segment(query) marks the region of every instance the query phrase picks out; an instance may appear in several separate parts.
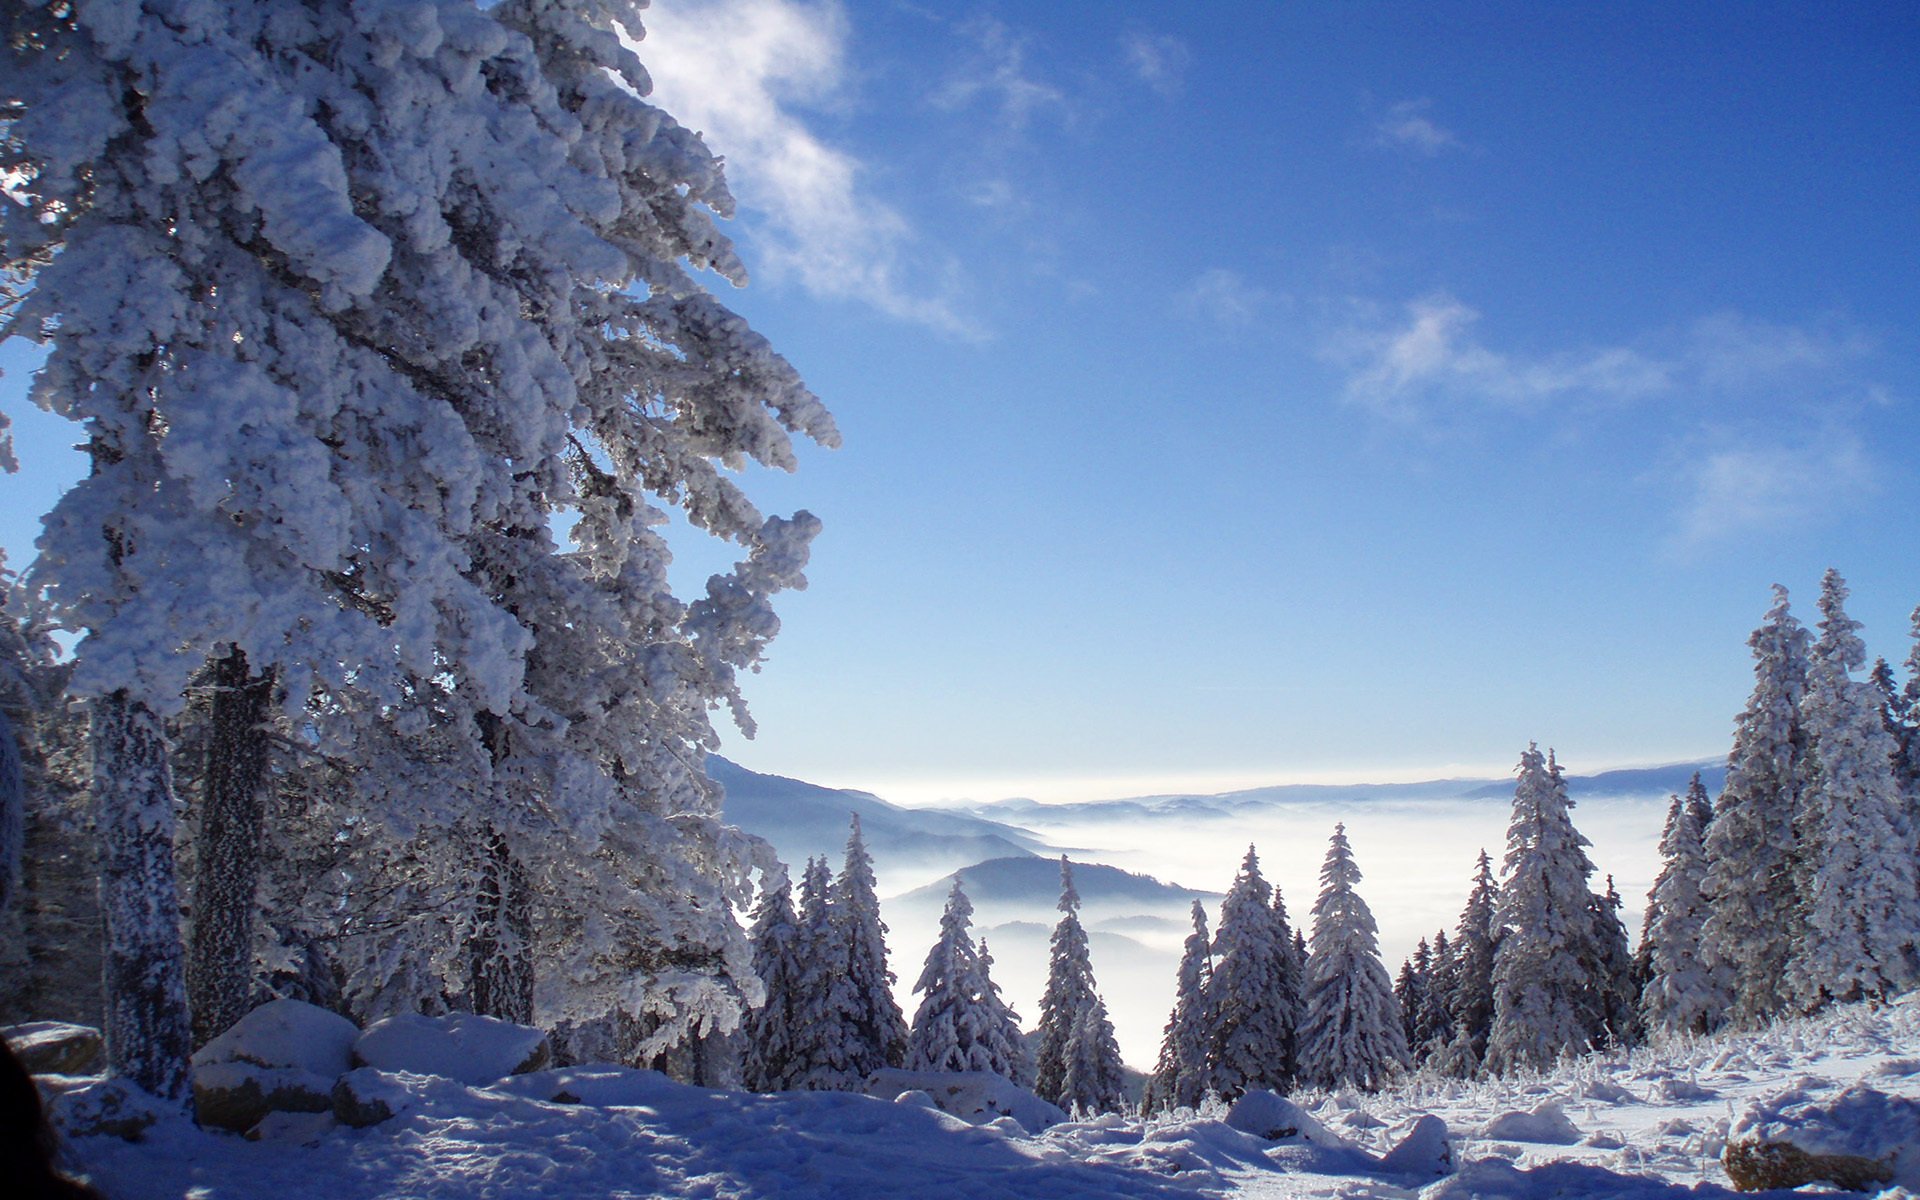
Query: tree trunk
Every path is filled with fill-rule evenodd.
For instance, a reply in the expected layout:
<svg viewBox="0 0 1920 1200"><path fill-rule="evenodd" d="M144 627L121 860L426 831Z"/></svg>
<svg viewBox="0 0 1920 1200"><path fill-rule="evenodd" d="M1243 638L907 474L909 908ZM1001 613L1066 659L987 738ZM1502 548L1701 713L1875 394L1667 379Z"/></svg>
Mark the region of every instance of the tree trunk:
<svg viewBox="0 0 1920 1200"><path fill-rule="evenodd" d="M105 1033L110 1071L162 1099L183 1100L188 1096L188 1059L191 1043L184 979L184 955L174 857L174 800L165 734L158 717L122 689L92 703L90 734L100 862L100 891L105 929Z"/></svg>
<svg viewBox="0 0 1920 1200"><path fill-rule="evenodd" d="M474 1013L524 1024L533 1023L533 974L531 956L531 899L526 869L514 856L504 836L490 825L485 830L486 845L480 864L475 929L470 945L470 996Z"/></svg>
<svg viewBox="0 0 1920 1200"><path fill-rule="evenodd" d="M273 693L273 672L251 675L244 652L236 648L214 663L202 813L198 832L186 979L196 1047L224 1032L247 1011L253 994L253 934L265 819L265 793L269 763L268 744L264 732Z"/></svg>
<svg viewBox="0 0 1920 1200"><path fill-rule="evenodd" d="M0 710L0 912L10 909L18 902L22 878L25 836L25 792L20 749L10 722L5 713Z"/></svg>

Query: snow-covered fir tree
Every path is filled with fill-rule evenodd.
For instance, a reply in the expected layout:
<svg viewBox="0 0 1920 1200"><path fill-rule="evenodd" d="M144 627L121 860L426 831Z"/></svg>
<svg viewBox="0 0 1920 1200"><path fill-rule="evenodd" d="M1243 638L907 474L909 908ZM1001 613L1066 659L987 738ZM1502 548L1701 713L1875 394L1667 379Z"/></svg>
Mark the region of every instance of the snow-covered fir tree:
<svg viewBox="0 0 1920 1200"><path fill-rule="evenodd" d="M1399 1007L1388 974L1378 955L1377 924L1356 888L1361 876L1342 824L1337 823L1321 873L1322 890L1312 910L1313 931L1306 975L1305 1015L1298 1032L1300 1075L1313 1085L1329 1089L1350 1085L1368 1091L1378 1090L1408 1065L1409 1055Z"/></svg>
<svg viewBox="0 0 1920 1200"><path fill-rule="evenodd" d="M1449 1040L1453 1069L1448 1073L1465 1076L1477 1073L1485 1057L1495 1012L1493 975L1502 933L1498 915L1500 892L1488 854L1483 848L1477 858L1472 886L1454 935L1446 999L1454 1030Z"/></svg>
<svg viewBox="0 0 1920 1200"><path fill-rule="evenodd" d="M1913 837L1892 763L1898 748L1882 724L1872 684L1855 681L1850 673L1864 665L1865 653L1856 622L1843 609L1849 591L1837 571L1828 570L1822 582L1820 636L1812 651L1801 718L1807 741L1801 853L1807 865L1806 909L1788 965L1788 990L1799 1008L1810 1010L1831 1002L1886 996L1910 986L1915 977L1914 948L1920 937L1920 887L1916 880Z"/></svg>
<svg viewBox="0 0 1920 1200"><path fill-rule="evenodd" d="M749 1013L744 1024L745 1038L742 1067L743 1084L750 1090L766 1092L788 1090L798 1085L795 1069L797 1047L801 1039L796 1008L808 969L801 956L802 938L791 895L792 888L783 868L767 874L753 913L749 939L752 946L754 969L763 986L764 1002Z"/></svg>
<svg viewBox="0 0 1920 1200"><path fill-rule="evenodd" d="M1590 912L1593 923L1594 970L1596 994L1594 998L1596 1043L1616 1046L1639 1041L1644 1030L1639 1011L1640 989L1635 977L1632 954L1626 929L1619 916L1623 903L1610 873L1606 878L1606 891L1590 895Z"/></svg>
<svg viewBox="0 0 1920 1200"><path fill-rule="evenodd" d="M1704 849L1705 839L1714 817L1714 806L1700 771L1696 771L1691 775L1683 801L1692 812L1701 843Z"/></svg>
<svg viewBox="0 0 1920 1200"><path fill-rule="evenodd" d="M639 35L636 5L610 0L512 0L481 11L463 0L416 5L407 21L363 21L355 4L257 1L176 11L47 5L8 13L8 194L0 226L4 267L35 278L13 330L50 344L35 399L89 426L94 472L52 514L36 579L80 631L75 686L96 703L100 843L106 862L112 1066L162 1096L183 1094L187 1033L164 718L201 662L241 650L253 672L275 671L290 710L325 691L358 713L420 717L482 751L459 787L433 791L434 823L452 835L469 815L510 883L516 870L549 897L556 921L532 932L555 956L554 1018L623 1006L670 1038L739 1019L748 952L726 902L744 893L700 769L712 703L739 707L734 672L755 662L774 625L766 598L798 580L813 519L763 520L717 466L747 459L790 468L789 431L832 442L832 424L783 361L693 281L690 266L744 278L709 215L731 210L716 158L645 99L649 81L615 29ZM691 606L671 598L658 498L744 550L742 563ZM570 555L552 545L550 516L574 516ZM504 911L498 946L511 952L521 917ZM425 685L444 704L431 714L408 698ZM625 827L642 846L610 846L603 831Z"/></svg>
<svg viewBox="0 0 1920 1200"><path fill-rule="evenodd" d="M1048 976L1041 1002L1035 1049L1035 1092L1042 1098L1066 1108L1066 1077L1074 1039L1075 1023L1097 1000L1087 937L1078 917L1080 901L1066 855L1060 859L1061 893L1057 906L1062 915L1051 936Z"/></svg>
<svg viewBox="0 0 1920 1200"><path fill-rule="evenodd" d="M843 868L834 885L835 913L846 949L846 973L858 1003L854 1039L850 1047L851 1066L861 1077L883 1068L901 1066L907 1053L907 1024L891 989L896 976L888 969L885 936L887 929L881 918L873 863L862 836L858 815L853 814Z"/></svg>
<svg viewBox="0 0 1920 1200"><path fill-rule="evenodd" d="M1726 783L1706 836L1708 916L1701 937L1701 955L1732 991L1731 1022L1745 1027L1760 1024L1787 1010L1785 982L1801 905L1794 875L1796 855L1795 821L1806 764L1800 708L1807 684L1809 634L1791 614L1786 588L1774 585L1774 599L1763 624L1748 638L1754 656L1755 687L1736 724Z"/></svg>
<svg viewBox="0 0 1920 1200"><path fill-rule="evenodd" d="M1078 1013L1071 1026L1060 1097L1054 1102L1069 1113L1101 1114L1121 1111L1127 1104L1125 1074L1114 1030L1104 1001L1096 993L1091 1004Z"/></svg>
<svg viewBox="0 0 1920 1200"><path fill-rule="evenodd" d="M909 1030L906 1068L918 1071L989 1071L1012 1080L1019 1073L1016 1052L1006 1035L1010 1011L989 1003L998 996L984 968L987 961L974 943L970 931L972 907L956 876L941 919L939 936L927 957L914 991L922 997Z"/></svg>
<svg viewBox="0 0 1920 1200"><path fill-rule="evenodd" d="M1256 850L1250 846L1239 872L1224 900L1212 948L1213 965L1206 995L1211 1028L1208 1089L1229 1101L1250 1090L1290 1091L1297 1076L1297 1033L1302 1014L1301 979L1296 969L1292 939L1272 901L1274 889L1261 876Z"/></svg>
<svg viewBox="0 0 1920 1200"><path fill-rule="evenodd" d="M1486 1058L1487 1067L1496 1073L1549 1065L1564 1053L1581 1050L1596 1041L1597 1028L1594 923L1588 885L1594 867L1583 848L1590 843L1572 825L1564 782L1557 765L1531 744L1519 763L1497 920L1505 932L1496 954L1493 974L1494 1014Z"/></svg>
<svg viewBox="0 0 1920 1200"><path fill-rule="evenodd" d="M1724 1018L1729 996L1723 981L1701 955L1700 940L1708 908L1703 891L1707 867L1697 808L1691 801L1673 798L1659 848L1664 863L1648 899L1649 920L1643 940L1647 945L1649 975L1642 996L1642 1011L1649 1030L1706 1033Z"/></svg>
<svg viewBox="0 0 1920 1200"><path fill-rule="evenodd" d="M1394 993L1402 1014L1403 1032L1411 1054L1416 1062L1423 1061L1426 1056L1420 1051L1426 1040L1420 1036L1415 1023L1430 994L1431 948L1424 936L1417 944L1413 953L1405 960L1394 982Z"/></svg>
<svg viewBox="0 0 1920 1200"><path fill-rule="evenodd" d="M982 1063L977 1069L990 1070L1023 1087L1031 1087L1033 1083L1032 1055L1021 1027L1019 1015L1005 1000L991 973L993 960L985 937L979 943L976 980L974 993L983 1012L981 1050L975 1061Z"/></svg>
<svg viewBox="0 0 1920 1200"><path fill-rule="evenodd" d="M797 918L799 929L799 957L803 972L794 986L793 1025L795 1032L791 1086L809 1090L858 1090L868 1074L854 1067L858 1046L861 1005L844 967L847 957L843 929L830 910L831 875L824 859L810 860L802 877Z"/></svg>
<svg viewBox="0 0 1920 1200"><path fill-rule="evenodd" d="M1186 939L1177 973L1175 1003L1164 1028L1162 1044L1154 1072L1149 1079L1142 1109L1150 1111L1197 1107L1208 1091L1209 1017L1206 1000L1211 971L1210 942L1204 904L1196 899L1191 910L1192 930Z"/></svg>

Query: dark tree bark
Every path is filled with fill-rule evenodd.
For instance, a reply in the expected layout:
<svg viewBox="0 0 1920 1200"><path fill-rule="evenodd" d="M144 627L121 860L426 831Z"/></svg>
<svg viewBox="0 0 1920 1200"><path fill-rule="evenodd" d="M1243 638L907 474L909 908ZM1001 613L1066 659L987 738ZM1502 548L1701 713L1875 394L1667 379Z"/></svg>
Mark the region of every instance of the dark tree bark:
<svg viewBox="0 0 1920 1200"><path fill-rule="evenodd" d="M533 1018L533 974L531 954L531 899L527 874L502 833L488 826L480 864L475 929L470 945L470 996L474 1013L529 1025Z"/></svg>
<svg viewBox="0 0 1920 1200"><path fill-rule="evenodd" d="M191 1039L184 981L184 955L174 857L174 800L167 744L161 723L152 710L120 689L92 703L90 734L100 862L100 892L105 928L104 972L105 1030L110 1070L152 1094L168 1100L187 1100Z"/></svg>
<svg viewBox="0 0 1920 1200"><path fill-rule="evenodd" d="M25 790L20 750L11 724L4 711L0 711L0 911L12 908L18 900L21 887L26 824L25 815Z"/></svg>
<svg viewBox="0 0 1920 1200"><path fill-rule="evenodd" d="M266 730L274 684L272 672L252 674L244 652L236 648L214 663L202 808L197 840L186 979L195 1046L202 1045L226 1030L248 1010L253 993L253 932L265 826L265 803L269 758Z"/></svg>

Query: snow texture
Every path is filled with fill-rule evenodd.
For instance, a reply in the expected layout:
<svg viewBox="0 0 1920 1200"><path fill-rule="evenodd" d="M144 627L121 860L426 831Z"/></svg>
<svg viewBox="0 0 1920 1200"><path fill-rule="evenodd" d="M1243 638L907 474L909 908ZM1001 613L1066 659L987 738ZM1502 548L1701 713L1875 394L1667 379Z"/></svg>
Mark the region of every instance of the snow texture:
<svg viewBox="0 0 1920 1200"><path fill-rule="evenodd" d="M332 1079L351 1069L360 1031L348 1018L297 1000L275 1000L251 1010L224 1033L192 1055L195 1067L224 1063L243 1063L272 1068L295 1068Z"/></svg>
<svg viewBox="0 0 1920 1200"><path fill-rule="evenodd" d="M386 1018L370 1025L351 1046L354 1063L388 1071L440 1076L475 1085L543 1067L550 1055L546 1035L538 1029L475 1014L453 1013L437 1017L407 1014Z"/></svg>

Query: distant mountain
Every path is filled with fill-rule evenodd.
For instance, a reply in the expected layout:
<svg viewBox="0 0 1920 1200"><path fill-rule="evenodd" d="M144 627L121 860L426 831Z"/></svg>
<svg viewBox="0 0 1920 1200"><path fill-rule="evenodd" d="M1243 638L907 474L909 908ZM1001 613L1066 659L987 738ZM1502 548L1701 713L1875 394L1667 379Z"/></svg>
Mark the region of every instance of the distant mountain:
<svg viewBox="0 0 1920 1200"><path fill-rule="evenodd" d="M863 791L828 788L793 779L754 772L716 755L708 758L708 774L726 790L723 812L727 822L771 841L782 861L795 868L809 857L826 853L837 871L845 847L851 814L858 813L866 843L882 876L908 874L919 880L981 860L1055 853L1053 847L1027 831L1002 822L945 810L902 808Z"/></svg>
<svg viewBox="0 0 1920 1200"><path fill-rule="evenodd" d="M1588 797L1639 796L1684 794L1694 773L1698 772L1710 795L1717 795L1724 786L1726 774L1725 759L1603 772L1587 776L1569 776L1567 780L1569 796L1576 801ZM1465 794L1471 798L1512 798L1514 784L1510 780L1490 784Z"/></svg>
<svg viewBox="0 0 1920 1200"><path fill-rule="evenodd" d="M897 898L904 905L943 904L957 873L964 889L976 910L1022 907L1052 908L1061 894L1058 860L1027 855L978 862ZM1184 913L1195 898L1213 906L1222 898L1221 893L1200 891L1162 882L1152 877L1101 864L1074 862L1072 867L1075 886L1087 910L1112 909L1135 915L1145 910L1173 909Z"/></svg>

